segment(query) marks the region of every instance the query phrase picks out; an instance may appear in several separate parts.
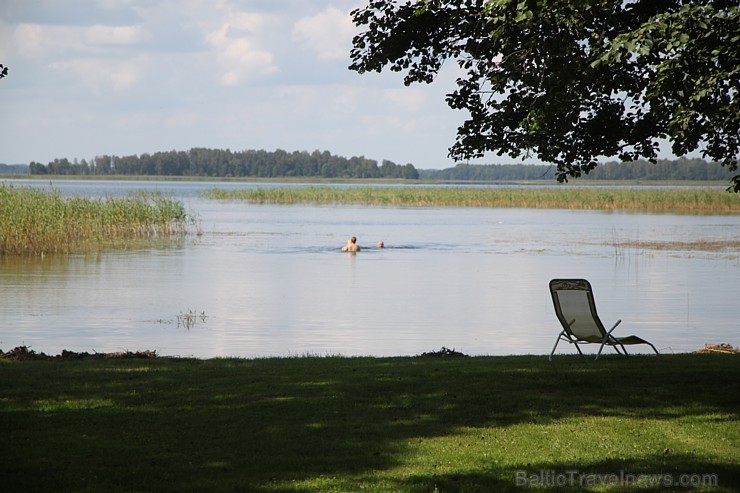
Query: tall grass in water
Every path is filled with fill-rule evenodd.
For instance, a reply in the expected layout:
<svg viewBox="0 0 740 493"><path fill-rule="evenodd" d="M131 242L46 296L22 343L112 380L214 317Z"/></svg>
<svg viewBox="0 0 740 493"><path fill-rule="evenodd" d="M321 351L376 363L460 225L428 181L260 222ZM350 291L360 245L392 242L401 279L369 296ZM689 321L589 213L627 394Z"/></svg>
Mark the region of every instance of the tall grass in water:
<svg viewBox="0 0 740 493"><path fill-rule="evenodd" d="M117 241L157 237L167 238L184 234L187 229L187 217L182 203L160 195L143 195L120 198L94 199L81 197L64 198L57 192L42 191L29 188L16 188L11 185L0 185L0 254L25 254L66 253L91 250L112 244Z"/></svg>
<svg viewBox="0 0 740 493"><path fill-rule="evenodd" d="M203 193L206 198L226 200L244 200L255 203L295 204L301 203L320 204L347 204L393 206L513 207L522 208L587 209L604 210L629 210L655 212L670 212L728 214L740 213L740 195L712 189L677 189L667 190L645 189L562 188L474 188L394 187L358 187L346 188L318 186L301 188L260 188L249 190L234 190L212 189Z"/></svg>

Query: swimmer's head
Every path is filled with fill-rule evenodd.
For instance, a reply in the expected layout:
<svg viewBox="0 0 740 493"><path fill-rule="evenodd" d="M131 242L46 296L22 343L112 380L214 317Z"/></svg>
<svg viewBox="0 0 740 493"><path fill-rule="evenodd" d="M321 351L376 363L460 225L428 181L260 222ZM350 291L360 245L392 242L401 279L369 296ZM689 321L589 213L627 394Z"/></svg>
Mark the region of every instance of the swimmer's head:
<svg viewBox="0 0 740 493"><path fill-rule="evenodd" d="M380 240L377 245L379 249L380 248L384 248L384 244L382 240Z"/></svg>

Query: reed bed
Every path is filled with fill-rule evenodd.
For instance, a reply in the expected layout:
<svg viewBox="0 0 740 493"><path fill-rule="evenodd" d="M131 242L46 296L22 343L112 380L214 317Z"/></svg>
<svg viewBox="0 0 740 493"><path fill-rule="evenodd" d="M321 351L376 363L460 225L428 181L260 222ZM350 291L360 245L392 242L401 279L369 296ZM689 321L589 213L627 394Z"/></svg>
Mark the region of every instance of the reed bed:
<svg viewBox="0 0 740 493"><path fill-rule="evenodd" d="M180 202L158 194L142 194L121 198L96 199L81 197L64 198L56 191L50 192L27 188L19 188L2 184L0 188L0 254L13 255L83 252L113 245L119 242L138 239L179 237L187 232L188 219L183 206Z"/></svg>
<svg viewBox="0 0 740 493"><path fill-rule="evenodd" d="M289 187L236 190L210 189L204 192L204 197L220 200L243 200L254 203L293 204L349 204L379 206L489 207L614 210L630 210L634 211L727 214L740 214L740 195L717 189L696 188L663 190L659 189L614 189L592 188L472 188L454 187L446 188L424 187L338 187L317 186L299 188Z"/></svg>

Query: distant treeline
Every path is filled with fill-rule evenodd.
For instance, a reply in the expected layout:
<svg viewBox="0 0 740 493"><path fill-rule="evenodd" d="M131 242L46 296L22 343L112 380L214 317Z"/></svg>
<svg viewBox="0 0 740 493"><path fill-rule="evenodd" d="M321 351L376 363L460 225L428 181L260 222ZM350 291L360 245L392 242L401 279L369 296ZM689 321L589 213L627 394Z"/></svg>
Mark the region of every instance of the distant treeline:
<svg viewBox="0 0 740 493"><path fill-rule="evenodd" d="M682 158L675 160L660 160L654 164L643 160L625 163L619 162L609 162L601 165L579 179L596 180L654 180L675 181L688 180L705 181L710 180L715 181L730 180L733 173L716 163L708 163L701 159L691 159ZM536 180L554 180L556 167L547 165L528 165L518 164L496 165L475 165L459 164L454 167L441 170L419 170L419 178L425 180L460 181L513 181Z"/></svg>
<svg viewBox="0 0 740 493"><path fill-rule="evenodd" d="M248 150L235 152L228 150L194 148L188 151L171 151L118 157L111 155L97 156L89 161L81 160L55 159L47 164L31 162L29 166L0 164L0 173L30 173L36 175L126 175L159 176L248 177L264 177L269 178L288 177L416 179L435 181L507 181L554 180L556 168L548 165L496 164L489 165L463 164L441 170L428 169L418 170L411 164L400 165L385 159L379 166L377 161L360 156L348 158L333 155L329 152L283 151ZM654 164L642 160L628 163L610 162L602 164L579 179L588 180L601 180L726 181L732 178L733 173L716 163L709 163L701 159L680 158L676 160L661 160Z"/></svg>
<svg viewBox="0 0 740 493"><path fill-rule="evenodd" d="M281 150L270 152L263 150L249 150L234 152L227 150L195 148L188 151L172 151L126 156L97 156L89 161L81 160L55 159L47 164L30 162L30 174L37 175L49 174L60 175L133 175L166 176L241 177L312 177L335 178L393 178L418 179L418 173L412 164L399 165L385 159L379 167L377 161L363 157L346 158L333 155L327 151L321 152L296 151L291 153Z"/></svg>
<svg viewBox="0 0 740 493"><path fill-rule="evenodd" d="M9 165L0 163L0 174L29 174L29 166L22 164L15 164Z"/></svg>

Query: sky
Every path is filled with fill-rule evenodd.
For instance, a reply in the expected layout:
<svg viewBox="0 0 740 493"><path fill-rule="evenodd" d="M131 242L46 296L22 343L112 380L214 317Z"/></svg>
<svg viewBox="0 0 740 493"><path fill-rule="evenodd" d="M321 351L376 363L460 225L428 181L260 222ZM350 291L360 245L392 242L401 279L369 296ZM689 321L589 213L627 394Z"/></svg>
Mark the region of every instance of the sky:
<svg viewBox="0 0 740 493"><path fill-rule="evenodd" d="M386 159L401 165L410 163L419 169L443 169L457 164L446 155L466 114L446 106L445 95L454 89L455 67L449 63L433 84L403 85L401 74L392 72L362 74L349 70L352 37L360 31L352 23L348 12L367 3L361 0L1 0L0 5L0 63L10 68L8 76L0 81L0 164L47 163L55 158L88 159L104 154L120 156L204 147L240 151L250 149L329 152L342 157L363 156L381 162ZM504 163L537 162L493 156L469 163Z"/></svg>

